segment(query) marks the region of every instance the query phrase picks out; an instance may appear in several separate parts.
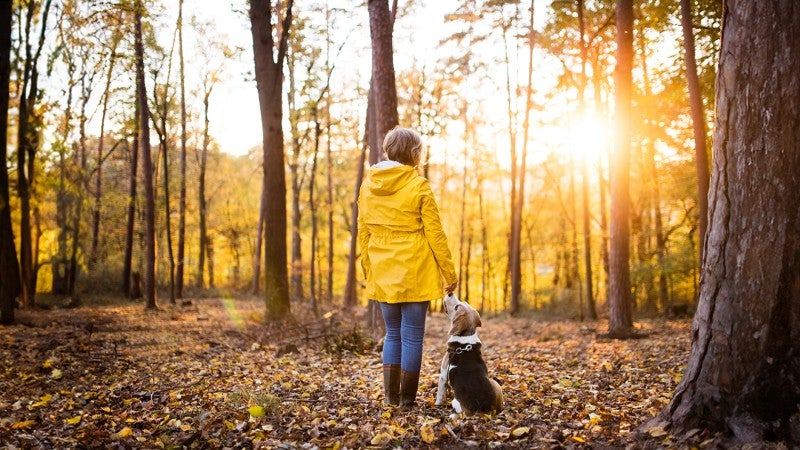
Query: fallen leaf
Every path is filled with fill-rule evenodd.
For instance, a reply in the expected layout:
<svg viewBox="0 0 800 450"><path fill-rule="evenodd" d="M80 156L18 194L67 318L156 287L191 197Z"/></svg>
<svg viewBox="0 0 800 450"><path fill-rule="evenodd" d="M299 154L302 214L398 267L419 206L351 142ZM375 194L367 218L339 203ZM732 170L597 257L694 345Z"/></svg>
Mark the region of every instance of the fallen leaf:
<svg viewBox="0 0 800 450"><path fill-rule="evenodd" d="M82 415L77 415L77 416L70 418L66 419L65 422L70 425L75 425L81 422Z"/></svg>
<svg viewBox="0 0 800 450"><path fill-rule="evenodd" d="M511 435L517 438L521 437L529 433L530 431L530 427L518 427L511 432Z"/></svg>
<svg viewBox="0 0 800 450"><path fill-rule="evenodd" d="M265 409L261 406L257 405L255 405L248 408L248 411L252 417L263 417L265 414Z"/></svg>
<svg viewBox="0 0 800 450"><path fill-rule="evenodd" d="M24 420L26 421L17 422L13 424L12 424L11 428L14 429L22 429L27 428L35 424L37 422L34 420Z"/></svg>
<svg viewBox="0 0 800 450"><path fill-rule="evenodd" d="M374 436L370 442L371 445L378 446L385 446L388 442L392 440L392 436L388 433L382 432Z"/></svg>
<svg viewBox="0 0 800 450"><path fill-rule="evenodd" d="M34 408L44 406L48 404L51 400L52 399L52 395L48 393L41 396L39 401L32 404L31 407Z"/></svg>
<svg viewBox="0 0 800 450"><path fill-rule="evenodd" d="M125 427L117 433L112 434L111 437L114 439L119 439L131 436L132 434L132 429L128 427Z"/></svg>
<svg viewBox="0 0 800 450"><path fill-rule="evenodd" d="M421 427L420 432L421 439L427 444L431 444L435 439L435 435L432 425L426 424Z"/></svg>
<svg viewBox="0 0 800 450"><path fill-rule="evenodd" d="M51 373L50 376L52 378L57 380L62 378L62 373L60 369L54 368Z"/></svg>

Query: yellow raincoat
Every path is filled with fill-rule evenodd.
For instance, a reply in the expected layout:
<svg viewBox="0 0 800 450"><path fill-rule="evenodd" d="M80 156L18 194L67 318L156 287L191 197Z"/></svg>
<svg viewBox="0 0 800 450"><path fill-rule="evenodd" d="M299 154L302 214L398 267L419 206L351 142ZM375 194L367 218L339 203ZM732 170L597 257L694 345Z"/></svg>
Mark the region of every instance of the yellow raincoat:
<svg viewBox="0 0 800 450"><path fill-rule="evenodd" d="M427 301L442 297L443 293L442 276L447 285L457 283L457 278L446 238L441 225L438 209L428 180L418 175L415 168L392 161L384 161L372 167L362 185L359 197L358 238L362 259L362 266L366 280L366 293L369 299L390 303Z"/></svg>

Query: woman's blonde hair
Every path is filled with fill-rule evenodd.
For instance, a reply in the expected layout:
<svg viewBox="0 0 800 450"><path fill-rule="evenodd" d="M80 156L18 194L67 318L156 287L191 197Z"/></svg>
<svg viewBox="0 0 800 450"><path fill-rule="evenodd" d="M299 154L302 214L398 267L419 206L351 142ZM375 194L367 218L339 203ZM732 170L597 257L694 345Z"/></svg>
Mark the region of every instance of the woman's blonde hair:
<svg viewBox="0 0 800 450"><path fill-rule="evenodd" d="M383 143L383 149L389 159L411 166L416 166L420 164L422 152L422 143L420 135L415 131L407 128L395 127L386 134Z"/></svg>

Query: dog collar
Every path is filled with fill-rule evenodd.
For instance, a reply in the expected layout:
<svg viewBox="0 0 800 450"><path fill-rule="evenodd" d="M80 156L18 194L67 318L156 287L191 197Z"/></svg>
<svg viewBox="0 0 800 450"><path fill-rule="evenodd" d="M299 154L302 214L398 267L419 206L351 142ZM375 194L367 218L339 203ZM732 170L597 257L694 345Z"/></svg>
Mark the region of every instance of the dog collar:
<svg viewBox="0 0 800 450"><path fill-rule="evenodd" d="M461 354L466 352L475 351L479 351L481 344L477 343L459 344L451 343L448 347L448 353L453 354Z"/></svg>

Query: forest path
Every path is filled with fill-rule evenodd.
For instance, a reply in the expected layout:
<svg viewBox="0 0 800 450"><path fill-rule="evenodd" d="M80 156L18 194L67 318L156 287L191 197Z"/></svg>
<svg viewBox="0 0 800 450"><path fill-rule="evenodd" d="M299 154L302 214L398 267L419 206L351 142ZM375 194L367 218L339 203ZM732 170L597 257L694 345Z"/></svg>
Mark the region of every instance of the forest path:
<svg viewBox="0 0 800 450"><path fill-rule="evenodd" d="M451 407L433 407L448 323L443 313L433 313L428 319L417 409L407 412L384 406L380 354L362 332L354 331L355 314L340 313L299 326L263 327L263 303L256 299L198 299L190 305L147 311L139 304L18 313L21 324L0 329L0 444L22 447L73 447L79 443L91 448L130 446L150 448L175 446L248 447L256 446L365 447L419 447L460 448L466 446L522 448L589 445L600 447L712 444L701 432L676 438L657 428L635 437L635 428L666 405L682 373L689 350L690 321L644 321L636 324L649 337L621 342L597 337L607 326L604 322L539 321L534 319L485 316L479 332L490 374L501 381L507 407L497 416L453 417Z"/></svg>

